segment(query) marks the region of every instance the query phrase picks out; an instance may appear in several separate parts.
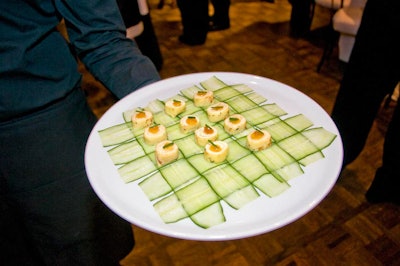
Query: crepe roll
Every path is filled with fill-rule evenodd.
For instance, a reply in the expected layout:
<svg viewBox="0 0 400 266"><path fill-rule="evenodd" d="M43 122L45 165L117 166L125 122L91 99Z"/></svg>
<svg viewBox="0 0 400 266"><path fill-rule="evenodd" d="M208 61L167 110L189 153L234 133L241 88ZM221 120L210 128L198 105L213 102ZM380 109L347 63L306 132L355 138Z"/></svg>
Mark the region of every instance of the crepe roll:
<svg viewBox="0 0 400 266"><path fill-rule="evenodd" d="M195 106L202 107L208 106L213 103L214 97L213 92L211 91L197 91L199 92L195 93L193 98Z"/></svg>
<svg viewBox="0 0 400 266"><path fill-rule="evenodd" d="M207 161L214 163L219 163L225 160L228 155L229 149L229 147L227 143L223 141L215 141L213 142L211 141L205 145L204 156Z"/></svg>
<svg viewBox="0 0 400 266"><path fill-rule="evenodd" d="M153 115L151 112L143 110L139 110L141 111L135 111L132 116L131 121L132 119L132 124L134 129L141 129L150 126L153 122Z"/></svg>
<svg viewBox="0 0 400 266"><path fill-rule="evenodd" d="M181 100L171 99L172 100L168 100L165 104L165 112L172 117L176 117L179 114L185 111L186 107L186 105L185 101Z"/></svg>
<svg viewBox="0 0 400 266"><path fill-rule="evenodd" d="M160 166L164 165L173 161L177 159L179 155L179 150L177 145L171 141L167 140L166 140L159 142L156 146L155 152L156 156L157 165Z"/></svg>
<svg viewBox="0 0 400 266"><path fill-rule="evenodd" d="M216 128L211 126L205 125L205 126L198 128L195 132L195 140L197 144L201 146L205 146L209 141L213 141L217 140L218 136L218 132Z"/></svg>
<svg viewBox="0 0 400 266"><path fill-rule="evenodd" d="M187 133L192 132L199 128L200 126L200 121L198 117L192 115L188 115L181 118L180 123L180 128L182 133Z"/></svg>
<svg viewBox="0 0 400 266"><path fill-rule="evenodd" d="M212 105L207 108L207 112L208 118L211 122L218 122L223 120L229 116L229 105L223 102L219 102L217 103Z"/></svg>
<svg viewBox="0 0 400 266"><path fill-rule="evenodd" d="M255 130L248 135L247 136L247 145L249 149L255 151L259 151L268 148L271 144L271 137L270 133L265 130Z"/></svg>
<svg viewBox="0 0 400 266"><path fill-rule="evenodd" d="M246 127L246 118L239 114L233 114L224 120L224 128L226 132L232 135L235 134L242 132Z"/></svg>
<svg viewBox="0 0 400 266"><path fill-rule="evenodd" d="M167 132L165 126L161 125L155 125L145 128L144 135L144 140L146 144L150 145L154 145L162 141L167 139Z"/></svg>

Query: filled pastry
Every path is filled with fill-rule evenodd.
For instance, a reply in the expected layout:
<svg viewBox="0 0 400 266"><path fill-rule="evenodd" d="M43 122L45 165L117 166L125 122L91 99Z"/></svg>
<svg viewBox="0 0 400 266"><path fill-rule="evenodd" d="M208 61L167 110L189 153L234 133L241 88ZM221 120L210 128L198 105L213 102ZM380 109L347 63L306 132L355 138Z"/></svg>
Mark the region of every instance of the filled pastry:
<svg viewBox="0 0 400 266"><path fill-rule="evenodd" d="M195 140L197 144L201 146L205 146L209 141L213 141L217 140L218 136L218 132L217 129L211 126L207 125L204 126L199 128L195 131Z"/></svg>
<svg viewBox="0 0 400 266"><path fill-rule="evenodd" d="M223 102L219 102L217 103L212 105L207 108L207 112L208 118L211 122L218 122L223 120L227 117L229 116L229 105Z"/></svg>
<svg viewBox="0 0 400 266"><path fill-rule="evenodd" d="M166 140L159 142L156 146L155 153L156 157L157 165L160 166L164 165L177 159L179 155L179 150L177 145L171 141L167 140Z"/></svg>
<svg viewBox="0 0 400 266"><path fill-rule="evenodd" d="M270 133L265 130L254 130L254 131L247 135L247 145L249 149L255 151L259 151L268 148L271 144L271 137Z"/></svg>
<svg viewBox="0 0 400 266"><path fill-rule="evenodd" d="M167 139L167 132L165 126L161 125L155 125L145 128L144 135L144 140L146 144L150 145L154 145L162 141Z"/></svg>
<svg viewBox="0 0 400 266"><path fill-rule="evenodd" d="M132 123L134 129L141 129L150 126L153 122L153 115L151 112L143 110L139 110L134 112L131 119Z"/></svg>
<svg viewBox="0 0 400 266"><path fill-rule="evenodd" d="M183 133L187 133L192 132L199 128L200 126L200 121L198 117L192 115L188 115L181 118L180 123L180 128Z"/></svg>
<svg viewBox="0 0 400 266"><path fill-rule="evenodd" d="M212 103L214 99L213 92L211 91L197 91L199 92L195 93L193 98L195 106L202 107L208 106Z"/></svg>
<svg viewBox="0 0 400 266"><path fill-rule="evenodd" d="M229 149L229 147L227 143L223 141L208 141L210 142L206 144L204 152L204 156L207 161L214 163L219 163L225 160L228 155Z"/></svg>
<svg viewBox="0 0 400 266"><path fill-rule="evenodd" d="M169 100L165 103L165 112L172 117L175 117L179 114L185 111L186 105L185 101L173 99Z"/></svg>
<svg viewBox="0 0 400 266"><path fill-rule="evenodd" d="M224 128L226 132L232 135L235 134L242 132L246 127L246 118L239 114L233 114L224 120Z"/></svg>

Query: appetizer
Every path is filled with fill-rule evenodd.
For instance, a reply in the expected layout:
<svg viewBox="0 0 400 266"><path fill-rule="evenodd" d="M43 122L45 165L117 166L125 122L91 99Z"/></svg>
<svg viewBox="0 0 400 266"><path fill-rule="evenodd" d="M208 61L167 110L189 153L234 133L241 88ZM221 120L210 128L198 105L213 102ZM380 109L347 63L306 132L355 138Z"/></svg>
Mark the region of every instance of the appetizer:
<svg viewBox="0 0 400 266"><path fill-rule="evenodd" d="M211 122L218 122L224 120L229 114L229 105L223 102L219 102L217 103L212 105L207 108L207 112L208 118Z"/></svg>
<svg viewBox="0 0 400 266"><path fill-rule="evenodd" d="M204 152L204 158L208 161L214 163L219 163L225 160L228 155L229 149L229 147L227 143L223 141L214 141L216 142L208 141L210 142L206 144Z"/></svg>
<svg viewBox="0 0 400 266"><path fill-rule="evenodd" d="M153 122L153 115L151 112L143 110L139 110L134 112L131 119L132 123L134 129L141 129L150 126Z"/></svg>
<svg viewBox="0 0 400 266"><path fill-rule="evenodd" d="M146 144L150 145L154 145L162 141L167 139L167 132L165 126L161 125L155 125L145 128L144 135L144 140Z"/></svg>
<svg viewBox="0 0 400 266"><path fill-rule="evenodd" d="M182 133L187 133L192 132L199 128L200 126L200 121L198 117L192 115L188 115L181 118L180 123L180 128Z"/></svg>
<svg viewBox="0 0 400 266"><path fill-rule="evenodd" d="M156 146L155 153L156 157L157 165L160 166L164 165L177 159L179 154L178 146L174 143L173 142L168 140L166 140L159 142Z"/></svg>
<svg viewBox="0 0 400 266"><path fill-rule="evenodd" d="M217 140L218 136L218 132L217 129L211 126L206 125L200 128L195 131L195 139L196 143L200 146L205 146L209 141L213 141Z"/></svg>
<svg viewBox="0 0 400 266"><path fill-rule="evenodd" d="M202 107L208 106L213 102L214 98L213 92L211 91L198 91L194 96L193 98L195 106Z"/></svg>
<svg viewBox="0 0 400 266"><path fill-rule="evenodd" d="M168 100L165 104L165 112L172 117L175 117L179 114L185 111L186 105L186 103L185 102L181 100L171 99L172 100Z"/></svg>
<svg viewBox="0 0 400 266"><path fill-rule="evenodd" d="M258 130L256 129L247 136L247 145L249 149L255 151L259 151L268 148L271 144L271 137L270 133L265 130Z"/></svg>
<svg viewBox="0 0 400 266"><path fill-rule="evenodd" d="M246 127L246 120L242 115L238 114L233 114L224 120L224 128L226 132L232 135L235 134L242 132Z"/></svg>

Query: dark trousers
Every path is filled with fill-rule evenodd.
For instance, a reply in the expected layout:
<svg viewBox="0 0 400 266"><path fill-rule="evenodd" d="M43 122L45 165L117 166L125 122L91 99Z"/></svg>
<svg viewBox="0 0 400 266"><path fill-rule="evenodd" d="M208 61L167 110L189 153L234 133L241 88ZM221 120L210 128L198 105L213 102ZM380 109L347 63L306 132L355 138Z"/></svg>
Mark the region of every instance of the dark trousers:
<svg viewBox="0 0 400 266"><path fill-rule="evenodd" d="M211 2L214 8L214 12L212 17L213 19L214 24L219 25L230 25L229 9L230 7L230 0L211 0Z"/></svg>
<svg viewBox="0 0 400 266"><path fill-rule="evenodd" d="M208 4L208 0L177 0L177 4L181 14L181 19L183 27L183 35L189 42L196 43L201 43L205 42L207 36L209 24Z"/></svg>
<svg viewBox="0 0 400 266"><path fill-rule="evenodd" d="M400 50L396 39L400 30L400 2L396 0L368 0L364 13L362 21L350 59L345 71L333 110L332 116L342 136L344 147L344 166L355 160L364 147L371 127L385 97L393 91L400 78ZM386 179L391 180L387 185L400 187L400 124L399 105L397 104L394 115L389 126L385 139L383 162L382 166L378 171L377 176L382 176Z"/></svg>
<svg viewBox="0 0 400 266"><path fill-rule="evenodd" d="M96 121L96 119L86 104L84 93L78 88L61 100L44 109L18 119L0 124L0 229L1 239L0 260L2 265L118 265L118 261L130 252L134 243L131 225L115 215L100 201L91 188L85 173L84 162L84 152L87 138Z"/></svg>

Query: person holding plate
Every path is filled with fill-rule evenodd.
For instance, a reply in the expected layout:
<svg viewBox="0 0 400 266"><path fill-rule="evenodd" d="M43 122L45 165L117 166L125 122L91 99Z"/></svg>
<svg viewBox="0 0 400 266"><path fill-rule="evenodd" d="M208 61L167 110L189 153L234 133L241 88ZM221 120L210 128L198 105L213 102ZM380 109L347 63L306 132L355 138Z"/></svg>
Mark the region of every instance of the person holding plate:
<svg viewBox="0 0 400 266"><path fill-rule="evenodd" d="M1 245L0 260L3 265L118 265L120 260L132 250L134 243L131 225L113 213L101 202L92 189L85 174L84 157L86 141L91 130L96 122L96 118L87 105L84 91L80 87L81 75L78 71L77 59L81 60L90 72L120 99L135 90L160 79L157 71L150 59L142 55L133 40L126 38L126 31L116 2L111 0L67 1L34 0L28 1L2 0L0 4L0 111L0 229ZM60 33L56 27L64 20L68 35L68 42Z"/></svg>

